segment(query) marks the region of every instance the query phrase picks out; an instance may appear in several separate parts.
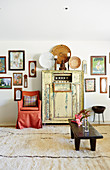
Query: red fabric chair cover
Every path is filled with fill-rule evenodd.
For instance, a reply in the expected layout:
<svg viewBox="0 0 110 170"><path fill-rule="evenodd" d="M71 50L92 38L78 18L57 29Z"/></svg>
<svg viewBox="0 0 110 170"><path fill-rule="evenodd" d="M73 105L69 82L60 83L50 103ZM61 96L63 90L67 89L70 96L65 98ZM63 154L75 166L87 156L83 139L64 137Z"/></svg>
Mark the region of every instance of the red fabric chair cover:
<svg viewBox="0 0 110 170"><path fill-rule="evenodd" d="M18 116L16 126L16 128L20 129L32 127L35 128L39 129L37 128L42 128L41 112L41 107L40 92L38 91L22 91L22 97L21 101L18 101ZM23 97L24 95L31 96L37 95L38 101L38 107L23 107Z"/></svg>

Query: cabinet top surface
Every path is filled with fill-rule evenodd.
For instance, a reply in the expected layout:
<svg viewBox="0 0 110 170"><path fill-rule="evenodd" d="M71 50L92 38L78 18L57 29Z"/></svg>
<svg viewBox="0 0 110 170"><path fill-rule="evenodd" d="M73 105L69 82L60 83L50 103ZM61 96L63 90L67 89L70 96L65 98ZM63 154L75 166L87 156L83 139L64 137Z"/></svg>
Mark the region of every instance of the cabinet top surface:
<svg viewBox="0 0 110 170"><path fill-rule="evenodd" d="M47 73L74 73L72 72L76 73L81 72L83 73L83 71L81 70L42 70L42 72Z"/></svg>

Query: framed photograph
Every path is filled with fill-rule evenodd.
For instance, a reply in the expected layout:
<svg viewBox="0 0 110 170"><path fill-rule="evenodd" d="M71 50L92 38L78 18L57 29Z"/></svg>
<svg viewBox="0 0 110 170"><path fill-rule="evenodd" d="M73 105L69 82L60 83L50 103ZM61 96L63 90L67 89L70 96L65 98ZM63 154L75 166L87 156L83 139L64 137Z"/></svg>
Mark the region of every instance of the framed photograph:
<svg viewBox="0 0 110 170"><path fill-rule="evenodd" d="M12 89L12 77L0 77L0 89Z"/></svg>
<svg viewBox="0 0 110 170"><path fill-rule="evenodd" d="M91 79L87 78L89 79L85 79L85 92L95 92L96 90L96 85L95 87L96 82L95 78L89 78Z"/></svg>
<svg viewBox="0 0 110 170"><path fill-rule="evenodd" d="M13 85L16 86L21 86L22 84L22 73L13 73Z"/></svg>
<svg viewBox="0 0 110 170"><path fill-rule="evenodd" d="M6 57L4 56L0 56L0 74L6 74Z"/></svg>
<svg viewBox="0 0 110 170"><path fill-rule="evenodd" d="M28 81L26 73L24 76L24 88L27 88L28 86Z"/></svg>
<svg viewBox="0 0 110 170"><path fill-rule="evenodd" d="M82 62L82 69L84 72L84 74L87 74L87 62L88 61L84 60Z"/></svg>
<svg viewBox="0 0 110 170"><path fill-rule="evenodd" d="M110 97L110 85L109 87L109 99Z"/></svg>
<svg viewBox="0 0 110 170"><path fill-rule="evenodd" d="M59 70L60 66L60 64L57 64L56 66L56 70Z"/></svg>
<svg viewBox="0 0 110 170"><path fill-rule="evenodd" d="M17 71L21 70L25 70L25 51L19 50L15 51L8 51L9 61L9 70L11 71L16 70Z"/></svg>
<svg viewBox="0 0 110 170"><path fill-rule="evenodd" d="M106 75L106 56L91 56L91 75Z"/></svg>
<svg viewBox="0 0 110 170"><path fill-rule="evenodd" d="M29 61L29 77L36 77L36 61Z"/></svg>
<svg viewBox="0 0 110 170"><path fill-rule="evenodd" d="M14 88L14 101L18 101L21 100L22 96L22 88Z"/></svg>
<svg viewBox="0 0 110 170"><path fill-rule="evenodd" d="M100 93L107 93L107 77L100 77Z"/></svg>
<svg viewBox="0 0 110 170"><path fill-rule="evenodd" d="M110 51L109 53L109 65L110 63Z"/></svg>

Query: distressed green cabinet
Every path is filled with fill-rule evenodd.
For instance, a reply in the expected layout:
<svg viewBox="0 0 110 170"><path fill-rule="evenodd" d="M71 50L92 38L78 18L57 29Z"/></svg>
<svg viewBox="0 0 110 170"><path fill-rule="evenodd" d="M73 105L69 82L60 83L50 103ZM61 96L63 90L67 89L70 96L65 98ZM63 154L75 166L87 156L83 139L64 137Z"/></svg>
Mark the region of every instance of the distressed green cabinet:
<svg viewBox="0 0 110 170"><path fill-rule="evenodd" d="M79 112L83 107L84 101L84 90L83 92L84 77L83 72L79 70L78 71L68 70L70 71L54 70L44 70L46 71L42 71L42 117L43 123L67 123L69 118L73 118L75 114Z"/></svg>

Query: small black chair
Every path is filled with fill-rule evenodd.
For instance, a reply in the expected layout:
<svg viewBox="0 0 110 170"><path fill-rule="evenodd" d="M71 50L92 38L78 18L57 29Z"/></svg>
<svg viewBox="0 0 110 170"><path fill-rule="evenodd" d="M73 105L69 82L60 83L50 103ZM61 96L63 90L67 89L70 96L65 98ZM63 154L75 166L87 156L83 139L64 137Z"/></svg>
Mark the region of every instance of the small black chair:
<svg viewBox="0 0 110 170"><path fill-rule="evenodd" d="M95 121L95 113L99 114L98 115L98 121L100 125L100 114L102 114L102 118L104 123L104 117L103 113L106 108L107 107L101 106L93 106L92 109L94 112L94 117L93 121Z"/></svg>

